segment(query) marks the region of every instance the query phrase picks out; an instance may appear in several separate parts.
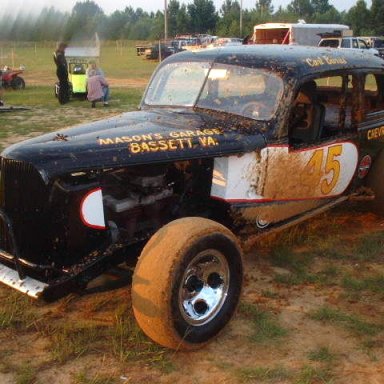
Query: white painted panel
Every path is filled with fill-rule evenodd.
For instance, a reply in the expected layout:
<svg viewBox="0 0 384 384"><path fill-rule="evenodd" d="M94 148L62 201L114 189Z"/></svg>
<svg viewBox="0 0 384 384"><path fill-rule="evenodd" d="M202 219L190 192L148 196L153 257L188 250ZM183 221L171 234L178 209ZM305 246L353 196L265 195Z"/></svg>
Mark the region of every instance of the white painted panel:
<svg viewBox="0 0 384 384"><path fill-rule="evenodd" d="M274 146L263 148L260 152L248 153L241 156L233 156L215 159L211 195L215 197L230 201L254 201L297 200L330 197L337 196L343 193L351 182L357 166L358 156L358 150L352 142L340 142L299 150L292 150L287 146Z"/></svg>

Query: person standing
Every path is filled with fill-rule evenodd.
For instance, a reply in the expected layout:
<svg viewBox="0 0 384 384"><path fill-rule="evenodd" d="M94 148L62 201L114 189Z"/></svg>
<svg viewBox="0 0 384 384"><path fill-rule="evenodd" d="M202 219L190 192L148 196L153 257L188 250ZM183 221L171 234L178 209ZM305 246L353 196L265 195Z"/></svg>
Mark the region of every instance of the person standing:
<svg viewBox="0 0 384 384"><path fill-rule="evenodd" d="M0 106L4 106L3 95L3 88L2 75L2 71L0 68Z"/></svg>
<svg viewBox="0 0 384 384"><path fill-rule="evenodd" d="M92 102L92 108L95 108L97 101L103 101L104 106L108 106L109 92L109 85L103 76L99 75L95 69L88 70L87 89L88 91L87 95L87 99Z"/></svg>
<svg viewBox="0 0 384 384"><path fill-rule="evenodd" d="M57 49L54 53L54 61L56 65L56 74L59 81L58 98L60 104L66 104L69 100L69 90L68 71L68 67L67 62L65 56L65 51L67 44L60 42Z"/></svg>

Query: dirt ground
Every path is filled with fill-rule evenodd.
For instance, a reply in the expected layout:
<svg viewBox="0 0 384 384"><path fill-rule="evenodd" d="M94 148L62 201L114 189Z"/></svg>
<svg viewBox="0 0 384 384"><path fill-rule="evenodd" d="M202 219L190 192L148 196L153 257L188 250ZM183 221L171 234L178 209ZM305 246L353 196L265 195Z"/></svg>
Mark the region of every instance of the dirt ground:
<svg viewBox="0 0 384 384"><path fill-rule="evenodd" d="M23 76L28 86L40 86L48 84L54 84L57 80L54 73L43 73L41 72L37 74L36 71L33 74L26 72ZM148 82L148 78L135 78L137 79L129 78L116 78L108 75L108 82L112 88L116 86L117 87L145 88Z"/></svg>
<svg viewBox="0 0 384 384"><path fill-rule="evenodd" d="M115 290L89 294L81 296L73 295L51 304L42 304L27 300L23 304L23 309L34 314L33 320L2 328L0 319L0 384L29 383L52 383L59 384L82 383L181 383L185 384L206 383L287 383L384 384L384 295L381 289L380 293L358 292L353 296L341 285L339 276L347 272L360 276L378 273L384 276L384 265L383 254L367 261L359 261L352 254L351 258L331 258L327 255L313 257L308 268L311 273L319 273L332 265L338 272L333 282L325 284L308 281L289 285L276 281L276 276L292 275L292 268L276 265L270 257L276 243L282 241L278 236L272 241L257 246L245 256L245 285L239 310L229 325L218 338L199 351L189 352L176 352L156 347L141 334L133 339L129 334L120 339L121 346L116 348L116 339L106 337L105 330L116 330L116 309L123 306L130 307L130 285ZM347 244L358 240L360 236L374 232L381 233L384 229L384 219L364 210L348 206L339 208L307 225L313 231L326 228L332 223L332 230L326 230L325 236L335 236L338 242ZM66 358L58 358L56 347L62 341L57 333L83 324L104 330L91 342L92 347ZM381 331L373 335L359 334L340 324L314 320L309 314L325 306L353 315L380 326ZM246 308L250 305L254 306L274 317L280 326L288 332L281 337L261 341L251 337L257 332ZM16 302L19 295L5 287L0 287L0 302L13 297ZM129 317L130 333L141 333L133 325L133 314L128 310L125 315ZM328 358L310 358L312 351L326 350ZM23 367L31 372L29 381L21 381ZM123 348L125 343L130 352ZM296 253L301 247L294 247Z"/></svg>
<svg viewBox="0 0 384 384"><path fill-rule="evenodd" d="M200 350L192 352L174 352L156 346L136 328L130 305L130 284L115 290L81 295L72 295L50 304L35 302L6 287L0 286L0 322L0 384L46 384L178 383L189 384L228 383L335 384L384 384L384 240L384 218L373 214L355 204L347 203L342 207L334 210L301 226L301 232L287 231L254 247L244 257L245 269L244 289L238 312L218 338ZM302 250L314 256L305 262L305 277L294 282L288 279L298 275L293 263L276 263L276 249L283 250L290 249L289 256L300 263ZM363 251L358 246L360 240L372 234L382 234L381 249L372 257L361 258L358 253ZM257 337L261 327L269 325L256 320L251 309L256 309L275 321L274 325L285 332L270 332L263 340ZM382 276L374 289L354 287L345 283L347 276L366 281ZM323 308L330 308L343 316L319 320L311 314ZM337 248L344 244L349 249L334 254L332 247L325 247L323 252L318 251L327 241ZM8 137L4 146L20 140L20 136ZM10 314L11 319L4 320L2 310ZM326 280L307 277L328 275ZM303 237L317 240L303 242ZM286 243L284 239L291 237L293 241Z"/></svg>

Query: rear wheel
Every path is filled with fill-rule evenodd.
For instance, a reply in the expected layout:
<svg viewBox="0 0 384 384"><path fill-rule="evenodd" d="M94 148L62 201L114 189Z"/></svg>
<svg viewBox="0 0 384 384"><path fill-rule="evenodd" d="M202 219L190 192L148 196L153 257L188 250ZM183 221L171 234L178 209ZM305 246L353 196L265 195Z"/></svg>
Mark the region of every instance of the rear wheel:
<svg viewBox="0 0 384 384"><path fill-rule="evenodd" d="M384 169L384 151L382 151L374 162L370 171L367 177L367 186L373 190L375 196L374 200L370 204L370 208L375 212L380 214L384 214L384 185L383 181Z"/></svg>
<svg viewBox="0 0 384 384"><path fill-rule="evenodd" d="M17 76L13 78L11 82L11 87L15 90L20 90L25 88L25 83L24 79L18 76Z"/></svg>
<svg viewBox="0 0 384 384"><path fill-rule="evenodd" d="M183 218L172 222L160 229L149 241L143 250L134 273L132 287L132 301L134 313L138 324L149 337L161 345L175 349L195 349L206 343L220 332L231 318L237 306L241 292L242 278L242 270L241 251L235 236L225 227L213 221L202 218Z"/></svg>

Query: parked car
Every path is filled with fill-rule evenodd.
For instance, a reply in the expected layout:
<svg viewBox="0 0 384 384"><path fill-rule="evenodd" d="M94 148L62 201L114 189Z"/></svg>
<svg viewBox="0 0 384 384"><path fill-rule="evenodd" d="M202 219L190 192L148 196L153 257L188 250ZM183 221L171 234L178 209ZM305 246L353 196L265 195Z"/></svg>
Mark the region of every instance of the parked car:
<svg viewBox="0 0 384 384"><path fill-rule="evenodd" d="M368 47L376 49L381 57L384 57L384 37L367 36L363 36L358 38L361 39L366 43Z"/></svg>
<svg viewBox="0 0 384 384"><path fill-rule="evenodd" d="M242 38L230 37L224 37L220 38L217 38L211 45L210 43L210 47L219 47L233 45L241 45L243 44L243 40Z"/></svg>
<svg viewBox="0 0 384 384"><path fill-rule="evenodd" d="M148 48L146 48L144 54L146 59L154 60L158 60L159 58L159 44L154 44ZM173 47L162 43L160 44L160 48L161 60L162 60L175 53L175 51Z"/></svg>
<svg viewBox="0 0 384 384"><path fill-rule="evenodd" d="M159 344L179 350L199 348L215 336L227 325L240 299L243 273L241 245L249 245L260 237L291 226L350 199L369 201L378 212L384 208L384 185L382 181L384 165L384 64L381 58L355 50L333 50L314 47L269 45L224 47L172 55L158 66L142 99L140 110L66 129L59 128L53 132L11 146L2 152L0 160L0 281L32 297L51 300L85 288L90 281L112 267L126 261L135 262L131 292L134 315L142 330Z"/></svg>
<svg viewBox="0 0 384 384"><path fill-rule="evenodd" d="M378 50L367 45L364 39L357 37L327 37L321 39L319 43L319 47L341 48L358 49L365 49L372 53L377 55L379 54Z"/></svg>
<svg viewBox="0 0 384 384"><path fill-rule="evenodd" d="M194 48L194 49L201 48L201 42L199 38L195 37L188 37L184 36L186 37L178 37L171 41L171 46L174 48L175 52L180 52L180 51L189 49Z"/></svg>

